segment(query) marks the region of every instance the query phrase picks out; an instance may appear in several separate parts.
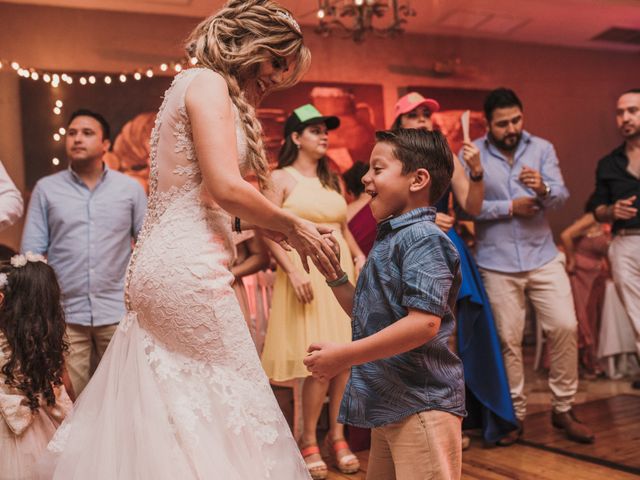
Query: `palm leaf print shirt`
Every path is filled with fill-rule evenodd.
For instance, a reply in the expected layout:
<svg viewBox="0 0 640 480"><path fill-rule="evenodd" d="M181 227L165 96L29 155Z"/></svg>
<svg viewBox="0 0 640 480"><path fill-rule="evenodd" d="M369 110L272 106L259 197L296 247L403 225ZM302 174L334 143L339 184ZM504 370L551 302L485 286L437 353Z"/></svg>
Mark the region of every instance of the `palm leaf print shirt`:
<svg viewBox="0 0 640 480"><path fill-rule="evenodd" d="M441 326L435 338L418 348L392 357L353 366L341 405L339 419L342 423L369 428L397 422L412 414L431 409L446 411L459 416L465 416L463 368L460 359L448 348L448 340L455 327L453 311L461 281L458 253L450 240L434 223L436 211L432 206L415 209L379 224L376 240L357 282L352 317L353 340L357 340L374 334L407 315L410 307L441 317Z"/></svg>

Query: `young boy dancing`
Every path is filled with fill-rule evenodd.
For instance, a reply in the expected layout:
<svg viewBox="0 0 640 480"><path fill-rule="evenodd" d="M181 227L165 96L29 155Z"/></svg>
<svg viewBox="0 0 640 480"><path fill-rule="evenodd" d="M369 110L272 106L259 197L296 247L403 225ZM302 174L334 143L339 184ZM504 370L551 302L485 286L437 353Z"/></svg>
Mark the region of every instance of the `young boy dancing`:
<svg viewBox="0 0 640 480"><path fill-rule="evenodd" d="M448 339L454 329L455 321L452 311L461 281L458 252L448 238L434 223L436 211L432 206L447 189L453 172L452 155L445 139L439 132L409 129L377 133L368 173L363 178L365 190L372 198L370 206L378 224L377 238L355 288L345 275L326 279L343 309L352 315L353 344L313 343L304 363L315 378L328 379L351 366L351 375L340 407L339 422L373 429L367 480L394 480L459 479L461 474L461 420L465 414L463 370L461 360L448 349Z"/></svg>

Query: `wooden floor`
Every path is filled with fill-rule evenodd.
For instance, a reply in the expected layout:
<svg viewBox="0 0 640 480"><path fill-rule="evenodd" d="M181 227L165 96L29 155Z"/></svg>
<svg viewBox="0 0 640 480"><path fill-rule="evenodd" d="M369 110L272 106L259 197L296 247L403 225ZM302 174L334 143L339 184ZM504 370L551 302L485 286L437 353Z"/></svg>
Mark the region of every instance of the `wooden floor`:
<svg viewBox="0 0 640 480"><path fill-rule="evenodd" d="M596 435L596 442L591 445L581 445L570 441L550 426L549 411L530 415L526 422L523 443L506 448L485 448L479 438L472 438L471 447L463 453L462 479L471 480L505 480L509 479L536 480L613 480L638 479L640 475L640 396L620 395L614 397L588 402L576 407L577 416L592 428ZM344 475L332 468L329 480L364 480L366 476L368 452L358 452L362 471L353 475Z"/></svg>

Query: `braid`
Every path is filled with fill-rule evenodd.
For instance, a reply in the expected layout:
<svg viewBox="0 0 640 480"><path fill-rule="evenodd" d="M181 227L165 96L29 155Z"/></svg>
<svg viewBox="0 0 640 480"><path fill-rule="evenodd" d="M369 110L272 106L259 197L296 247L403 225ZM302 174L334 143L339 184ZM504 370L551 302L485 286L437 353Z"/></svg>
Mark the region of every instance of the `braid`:
<svg viewBox="0 0 640 480"><path fill-rule="evenodd" d="M247 99L243 90L243 83L256 77L260 64L273 58L285 58L295 54L295 68L291 76L279 85L278 89L285 88L296 83L308 67L310 60L310 53L304 45L299 27L289 12L270 0L229 0L219 12L200 23L188 39L187 48L189 55L195 57L201 65L217 72L226 80L230 97L237 109L247 141L249 166L255 174L262 189L269 188L269 170L262 135L262 128L256 116L255 108Z"/></svg>

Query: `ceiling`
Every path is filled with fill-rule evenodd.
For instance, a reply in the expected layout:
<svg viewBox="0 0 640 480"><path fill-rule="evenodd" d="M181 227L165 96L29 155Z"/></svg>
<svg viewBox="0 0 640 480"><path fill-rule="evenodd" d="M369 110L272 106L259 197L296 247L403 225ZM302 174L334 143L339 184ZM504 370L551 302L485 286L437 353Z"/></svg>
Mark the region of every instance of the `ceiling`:
<svg viewBox="0 0 640 480"><path fill-rule="evenodd" d="M625 28L640 30L640 0L411 0L411 5L418 15L408 20L407 31L414 33L453 35L499 39L510 41L549 44L585 48L640 52L640 43L628 44L590 40L595 36L612 27ZM83 9L146 13L195 17L204 17L217 9L223 4L223 0L3 0L4 2L28 5L42 5ZM280 0L281 4L290 9L302 25L316 25L317 0ZM333 0L332 3L343 3Z"/></svg>

